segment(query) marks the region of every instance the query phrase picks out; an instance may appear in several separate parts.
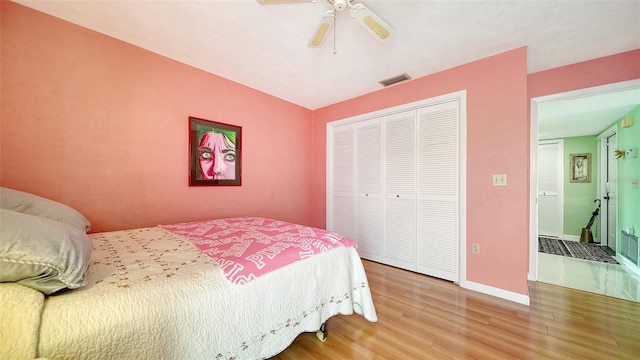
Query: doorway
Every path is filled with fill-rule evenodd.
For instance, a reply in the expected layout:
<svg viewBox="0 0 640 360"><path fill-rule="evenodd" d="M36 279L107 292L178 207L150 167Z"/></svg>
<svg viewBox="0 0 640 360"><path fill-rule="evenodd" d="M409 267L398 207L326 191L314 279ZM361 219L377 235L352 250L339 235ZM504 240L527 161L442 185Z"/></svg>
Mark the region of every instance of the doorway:
<svg viewBox="0 0 640 360"><path fill-rule="evenodd" d="M596 96L611 97L620 92L640 88L640 80L633 80L619 83L578 90L531 99L530 146L530 252L528 280L537 281L539 268L538 257L538 238L539 220L538 213L539 201L538 194L539 184L537 164L538 158L538 142L540 133L539 128L539 105L549 101L561 106L565 103L569 103L575 100L590 98ZM614 201L607 204L607 221L611 221L611 225L615 224L615 212L618 201ZM611 240L607 239L607 244L615 244L615 238L616 230L610 226L608 228L600 224L601 237L604 238L605 230L613 229ZM621 113L618 117L610 118L609 126L625 114ZM599 110L590 104L588 111L595 113ZM562 124L568 131L572 127L576 128L581 126ZM602 126L599 131L594 131L591 135L602 133L606 126ZM599 159L605 158L605 153L600 150ZM598 189L602 188L602 180L598 178L599 184ZM599 191L598 197L603 198L605 193ZM575 136L576 135L566 135L559 138ZM637 103L624 113L638 105ZM612 178L610 182L618 181ZM605 218L601 215L601 222ZM614 192L615 188L610 187ZM603 202L603 211L605 207Z"/></svg>

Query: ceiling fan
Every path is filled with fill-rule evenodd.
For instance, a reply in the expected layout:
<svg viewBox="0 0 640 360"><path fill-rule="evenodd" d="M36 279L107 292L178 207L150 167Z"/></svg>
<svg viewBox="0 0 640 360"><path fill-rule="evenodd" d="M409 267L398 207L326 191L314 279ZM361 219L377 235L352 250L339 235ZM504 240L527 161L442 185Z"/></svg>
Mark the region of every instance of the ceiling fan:
<svg viewBox="0 0 640 360"><path fill-rule="evenodd" d="M377 15L364 5L360 4L353 4L353 0L323 0L332 6L332 9L326 11L323 16L321 21L307 45L309 48L316 48L321 46L332 28L334 27L338 13L350 7L350 14L365 30L375 38L381 41L388 39L393 34L393 29ZM257 0L257 2L263 5L294 3L314 3L321 2L321 0ZM334 55L335 53L335 45L334 47Z"/></svg>

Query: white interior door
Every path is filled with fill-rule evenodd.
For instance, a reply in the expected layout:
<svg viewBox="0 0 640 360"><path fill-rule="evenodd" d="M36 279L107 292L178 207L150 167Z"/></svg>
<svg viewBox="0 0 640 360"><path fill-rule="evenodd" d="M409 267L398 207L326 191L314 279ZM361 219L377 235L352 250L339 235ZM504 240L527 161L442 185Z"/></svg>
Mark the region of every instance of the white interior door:
<svg viewBox="0 0 640 360"><path fill-rule="evenodd" d="M544 236L561 238L563 231L562 227L563 225L562 190L563 168L562 164L563 152L563 144L561 140L552 140L550 141L540 141L538 145L537 163L538 177L538 235Z"/></svg>
<svg viewBox="0 0 640 360"><path fill-rule="evenodd" d="M458 102L454 101L418 109L417 170L417 272L456 282L458 281L458 251L459 237L458 204L459 152L458 148L459 118Z"/></svg>
<svg viewBox="0 0 640 360"><path fill-rule="evenodd" d="M607 227L606 232L606 243L602 244L617 251L616 245L617 225L617 194L618 172L617 161L614 152L617 147L617 135L613 134L607 138L607 175L606 190L607 192L604 198L606 203L607 210L606 215L607 216L606 223Z"/></svg>
<svg viewBox="0 0 640 360"><path fill-rule="evenodd" d="M382 202L381 189L382 157L382 123L378 118L358 126L356 130L356 233L355 240L358 246L357 250L361 257L371 260L381 262L382 258Z"/></svg>
<svg viewBox="0 0 640 360"><path fill-rule="evenodd" d="M383 152L384 164L384 197L383 224L384 230L383 263L409 270L416 271L416 220L415 197L415 152L415 134L416 110L411 110L404 112L387 116L384 125L384 148Z"/></svg>
<svg viewBox="0 0 640 360"><path fill-rule="evenodd" d="M330 210L328 220L328 229L338 232L353 239L355 238L355 207L354 176L354 132L352 126L345 126L336 129L331 135L333 139L331 151L332 162L333 166L330 168L331 184L332 187L330 191L329 206Z"/></svg>

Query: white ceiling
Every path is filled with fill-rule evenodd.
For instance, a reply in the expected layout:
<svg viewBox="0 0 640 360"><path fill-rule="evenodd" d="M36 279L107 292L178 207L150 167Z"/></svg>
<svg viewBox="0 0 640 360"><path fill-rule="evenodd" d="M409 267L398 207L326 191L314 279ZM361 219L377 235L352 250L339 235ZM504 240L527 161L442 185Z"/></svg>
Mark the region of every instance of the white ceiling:
<svg viewBox="0 0 640 360"><path fill-rule="evenodd" d="M640 104L640 81L631 81L618 84L615 90L598 90L603 87L579 90L560 95L560 99L540 102L537 109L538 113L538 139L550 139L594 135L599 134L611 127L613 123L624 116ZM603 86L607 88L611 86Z"/></svg>
<svg viewBox="0 0 640 360"><path fill-rule="evenodd" d="M367 6L393 27L395 33L388 41L380 42L369 35L344 11L337 17L335 37L337 54L332 53L333 37L329 37L321 48L309 49L306 45L325 11L331 8L327 2L262 5L254 0L212 0L204 1L182 0L108 0L104 1L76 0L14 0L19 3L124 41L313 110L381 89L380 81L406 72L414 79L522 46L528 46L528 69L530 73L640 48L640 1L533 1L514 0L510 1L354 0ZM564 109L548 115L556 118Z"/></svg>

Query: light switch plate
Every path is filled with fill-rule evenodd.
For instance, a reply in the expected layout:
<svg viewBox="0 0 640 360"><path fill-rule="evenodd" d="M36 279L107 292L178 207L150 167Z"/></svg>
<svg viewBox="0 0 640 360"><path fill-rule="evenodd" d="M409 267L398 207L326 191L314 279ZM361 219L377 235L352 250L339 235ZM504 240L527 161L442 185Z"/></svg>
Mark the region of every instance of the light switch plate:
<svg viewBox="0 0 640 360"><path fill-rule="evenodd" d="M480 252L480 245L477 243L473 243L471 249L473 254L479 254Z"/></svg>
<svg viewBox="0 0 640 360"><path fill-rule="evenodd" d="M507 175L505 174L496 174L492 175L492 185L495 186L506 186L507 184Z"/></svg>

